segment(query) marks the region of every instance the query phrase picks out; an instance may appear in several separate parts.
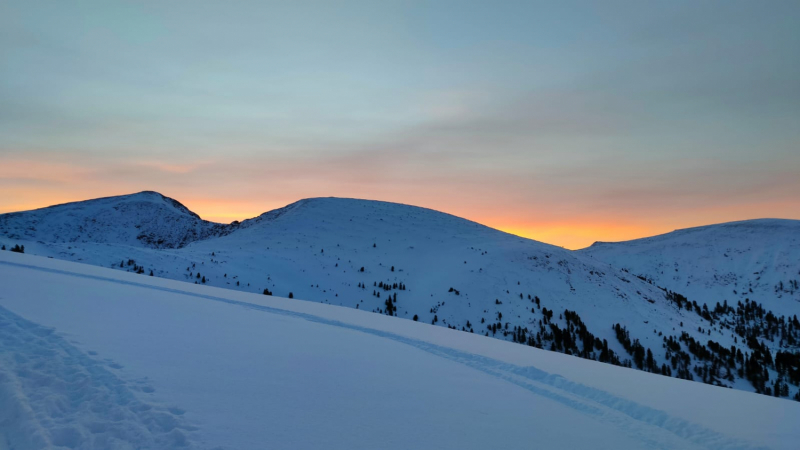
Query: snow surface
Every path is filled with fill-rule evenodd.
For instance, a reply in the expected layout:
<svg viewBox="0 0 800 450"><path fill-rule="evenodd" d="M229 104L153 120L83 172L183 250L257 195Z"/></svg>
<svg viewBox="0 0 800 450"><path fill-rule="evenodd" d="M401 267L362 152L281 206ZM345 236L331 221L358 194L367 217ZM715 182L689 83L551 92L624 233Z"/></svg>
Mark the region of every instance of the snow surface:
<svg viewBox="0 0 800 450"><path fill-rule="evenodd" d="M345 308L203 286L16 253L0 252L0 443L13 449L56 448L102 449L129 448L340 448L344 449L409 448L712 448L798 448L800 404L793 402L649 374L420 323Z"/></svg>
<svg viewBox="0 0 800 450"><path fill-rule="evenodd" d="M634 274L647 277L660 286L682 293L692 300L711 305L727 300L731 305L750 297L777 313L791 316L800 313L800 289L792 287L792 282L800 283L800 221L781 219L759 219L684 229L653 237L616 243L597 243L578 252L629 271Z"/></svg>
<svg viewBox="0 0 800 450"><path fill-rule="evenodd" d="M389 294L397 293L397 315L409 319L418 314L420 321L462 328L469 321L475 332L484 334L488 323L528 326L542 317L540 309L534 313L528 295L541 297L541 305L561 313L565 309L577 310L593 332L608 339L614 351L623 352L612 336L611 325L622 320L641 339L656 342L654 330L668 332L682 320L696 330L696 317L672 309L660 290L614 268L554 246L514 236L457 217L423 208L385 202L334 198L306 199L245 222L227 235L195 241L180 249L153 249L135 241L116 242L118 230L137 226L142 215L127 215L103 232L66 243L52 240L49 235L64 235L74 228L59 215L37 217L39 228L66 230L35 235L35 240L23 242L30 253L120 269L120 262L131 260L156 276L192 282L204 277L208 285L261 293L265 288L277 295L333 304L374 311L385 309L386 293L373 285L378 282L405 283L407 291L392 290ZM87 204L84 222L105 214L110 205ZM3 225L0 215L0 229L8 238L0 238L7 247L19 242ZM27 214L42 214L46 209L16 215L20 229ZM147 193L121 198L127 201ZM725 336L718 337L727 345Z"/></svg>
<svg viewBox="0 0 800 450"><path fill-rule="evenodd" d="M223 233L231 227L205 221L177 201L155 192L146 191L137 194L104 198L53 206L32 211L0 215L0 229L11 238L57 243L73 243L105 242L127 245L138 245L156 248L167 248L180 247L192 241Z"/></svg>
<svg viewBox="0 0 800 450"><path fill-rule="evenodd" d="M741 287L747 273L761 271L766 277L753 283L751 298L790 316L800 312L795 292L775 297L768 287L800 269L800 247L797 243L798 221L757 221L739 231L707 226L708 232L685 231L683 241L630 258L639 244L596 245L584 251L575 252L501 232L448 214L408 205L356 199L320 198L303 200L252 219L228 225L206 222L174 200L150 191L137 194L79 202L26 212L0 215L0 245L24 244L28 253L128 271L138 268L147 275L260 294L266 289L275 295L385 313L387 295L396 295L396 315L409 320L416 315L420 321L510 340L513 327L528 328L532 334L540 330L544 307L555 312L553 323L567 327L560 315L567 309L578 313L592 334L608 341L609 348L625 359L629 357L611 327L620 322L646 348L652 348L657 365L669 364L663 346L663 336L678 336L684 332L703 343L711 339L725 348L735 347L749 351L731 330L708 322L695 313L677 308L658 287L670 288L712 308L716 301L740 299L729 291ZM752 392L753 385L739 377L724 384ZM667 265L679 264L678 279L657 273ZM408 289L381 290L375 283L404 284ZM602 249L623 249L618 259ZM486 327L499 323L502 329L494 335ZM652 284L635 277L642 274L656 281ZM529 298L540 297L542 306L536 307ZM789 398L796 394L797 386L790 386ZM774 353L778 344L766 342Z"/></svg>

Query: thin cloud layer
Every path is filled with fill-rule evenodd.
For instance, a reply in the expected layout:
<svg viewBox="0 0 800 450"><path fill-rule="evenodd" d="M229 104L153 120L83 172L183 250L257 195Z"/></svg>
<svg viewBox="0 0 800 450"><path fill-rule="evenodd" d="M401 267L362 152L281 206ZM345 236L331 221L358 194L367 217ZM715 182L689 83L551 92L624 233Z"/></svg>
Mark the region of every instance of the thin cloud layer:
<svg viewBox="0 0 800 450"><path fill-rule="evenodd" d="M767 216L800 218L800 126L800 61L796 56L800 35L793 20L800 10L794 3L756 5L750 2L676 2L658 6L627 3L537 5L526 2L496 5L480 2L396 2L333 4L328 2L240 3L236 5L148 2L122 6L104 2L81 4L23 2L0 7L0 198L0 211L27 209L61 202L151 189L177 198L206 218L223 221L239 220L305 197L331 195L396 201L439 209L516 233L576 249L597 240L628 239L691 225Z"/></svg>

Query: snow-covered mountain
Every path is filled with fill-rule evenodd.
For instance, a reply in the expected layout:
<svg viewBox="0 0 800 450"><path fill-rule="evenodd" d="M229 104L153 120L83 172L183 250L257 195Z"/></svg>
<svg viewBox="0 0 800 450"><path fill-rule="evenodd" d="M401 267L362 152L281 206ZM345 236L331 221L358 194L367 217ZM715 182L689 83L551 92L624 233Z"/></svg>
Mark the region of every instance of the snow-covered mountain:
<svg viewBox="0 0 800 450"><path fill-rule="evenodd" d="M0 228L3 234L11 239L73 244L96 243L106 243L155 248L179 248L193 241L221 234L235 226L212 223L204 220L177 201L155 192L146 191L136 194L68 203L30 211L0 215Z"/></svg>
<svg viewBox="0 0 800 450"><path fill-rule="evenodd" d="M792 315L800 313L800 220L758 219L685 229L653 237L617 243L598 242L578 253L627 269L633 274L643 276L659 285L682 293L691 299L712 304L718 301L739 302L748 298L761 302L768 308L780 314Z"/></svg>
<svg viewBox="0 0 800 450"><path fill-rule="evenodd" d="M774 321L754 302L741 305L732 302L723 309L714 308L715 298L695 299L675 287L658 285L632 270L602 262L599 258L511 235L444 213L406 205L374 201L336 198L306 199L246 221L227 225L204 222L177 202L154 193L143 193L0 216L0 242L8 247L21 244L30 253L206 285L333 304L430 323L661 374L767 393L777 389L782 396L795 397L800 379L800 356L783 356L795 351L800 340L800 324L786 317ZM155 239L138 239L144 227Z"/></svg>
<svg viewBox="0 0 800 450"><path fill-rule="evenodd" d="M421 448L452 449L519 448L576 449L793 449L797 447L800 404L620 368L476 335L355 310L186 283L33 256L0 251L0 449L28 450L51 449L113 450L132 449L398 449Z"/></svg>

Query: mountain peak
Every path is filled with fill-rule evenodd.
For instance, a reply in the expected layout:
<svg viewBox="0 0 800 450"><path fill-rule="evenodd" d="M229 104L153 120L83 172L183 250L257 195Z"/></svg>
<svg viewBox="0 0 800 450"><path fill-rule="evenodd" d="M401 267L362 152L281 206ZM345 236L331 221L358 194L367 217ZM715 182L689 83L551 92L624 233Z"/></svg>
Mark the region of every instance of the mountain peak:
<svg viewBox="0 0 800 450"><path fill-rule="evenodd" d="M177 210L181 212L189 215L201 220L200 216L189 209L184 205L178 201L170 197L164 195L155 191L143 191L130 195L133 197L137 197L145 199L157 199L162 201L171 206Z"/></svg>
<svg viewBox="0 0 800 450"><path fill-rule="evenodd" d="M158 248L176 248L223 231L225 226L205 221L178 201L153 191L143 191L136 193L61 204L34 210L0 215L0 229L4 235L11 238L63 243L123 243L128 245Z"/></svg>

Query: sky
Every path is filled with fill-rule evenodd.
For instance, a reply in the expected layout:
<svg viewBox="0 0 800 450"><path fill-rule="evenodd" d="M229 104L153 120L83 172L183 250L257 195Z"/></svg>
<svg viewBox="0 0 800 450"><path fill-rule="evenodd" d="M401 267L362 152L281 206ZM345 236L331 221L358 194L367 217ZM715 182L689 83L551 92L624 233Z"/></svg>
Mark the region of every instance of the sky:
<svg viewBox="0 0 800 450"><path fill-rule="evenodd" d="M178 200L207 220L226 222L248 218L303 198L333 196L392 201L437 209L513 233L575 250L597 241L628 240L692 226L763 217L800 218L800 3L785 1L561 2L515 1L236 1L39 2L0 2L0 213L151 189Z"/></svg>

